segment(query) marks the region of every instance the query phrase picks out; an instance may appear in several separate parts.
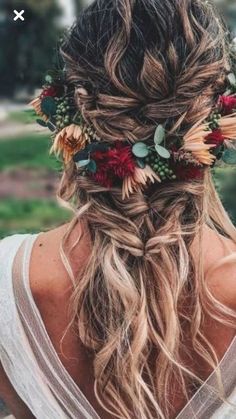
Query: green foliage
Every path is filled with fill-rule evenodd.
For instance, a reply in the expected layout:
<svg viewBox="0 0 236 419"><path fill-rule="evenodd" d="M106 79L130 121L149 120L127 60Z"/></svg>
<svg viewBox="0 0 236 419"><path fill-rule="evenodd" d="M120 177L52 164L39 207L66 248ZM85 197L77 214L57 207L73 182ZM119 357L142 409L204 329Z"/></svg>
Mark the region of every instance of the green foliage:
<svg viewBox="0 0 236 419"><path fill-rule="evenodd" d="M8 118L8 120L13 122L25 124L27 125L35 122L37 117L36 116L35 111L32 109L28 109L30 110L18 111L10 112Z"/></svg>
<svg viewBox="0 0 236 419"><path fill-rule="evenodd" d="M49 136L45 135L31 134L31 135L19 137L20 138L9 140L0 140L0 170L14 167L15 168L21 167L28 168L44 168L48 169L57 170L61 168L61 163L57 161L55 157L49 155L49 150L51 141Z"/></svg>
<svg viewBox="0 0 236 419"><path fill-rule="evenodd" d="M149 149L147 145L144 143L142 142L138 142L132 147L132 151L135 156L139 158L145 158L149 153Z"/></svg>
<svg viewBox="0 0 236 419"><path fill-rule="evenodd" d="M236 167L224 166L220 167L214 168L213 172L215 185L218 192L221 198L223 204L226 210L229 214L234 224L236 225L236 171Z"/></svg>
<svg viewBox="0 0 236 419"><path fill-rule="evenodd" d="M73 214L69 211L59 207L56 201L52 200L30 200L8 199L0 201L0 239L10 234L19 233L31 233L45 231L69 221Z"/></svg>
<svg viewBox="0 0 236 419"><path fill-rule="evenodd" d="M160 124L159 124L156 129L154 137L154 143L157 145L161 145L165 138L165 131L164 127Z"/></svg>
<svg viewBox="0 0 236 419"><path fill-rule="evenodd" d="M0 21L0 28L1 43L0 54L0 88L1 94L9 97L13 96L19 87L23 87L27 88L29 92L33 92L34 88L42 84L42 80L47 70L57 64L58 60L57 44L62 32L58 25L57 20L61 12L56 0L42 0L38 1L32 0L2 0L1 5L1 11L6 14L10 18ZM20 10L25 9L25 21L13 23L11 17L14 9Z"/></svg>

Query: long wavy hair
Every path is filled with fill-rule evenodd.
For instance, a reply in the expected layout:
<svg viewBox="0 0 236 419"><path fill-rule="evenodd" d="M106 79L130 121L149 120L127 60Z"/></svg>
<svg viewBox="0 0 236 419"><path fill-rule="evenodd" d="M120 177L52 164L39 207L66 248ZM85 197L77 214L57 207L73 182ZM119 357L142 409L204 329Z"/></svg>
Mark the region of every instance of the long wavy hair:
<svg viewBox="0 0 236 419"><path fill-rule="evenodd" d="M123 200L119 188L105 189L88 177L78 176L75 167L73 162L65 167L58 196L74 209L74 217L61 245L61 257L75 285L71 301L72 315L82 342L94 354L95 394L101 406L116 418L137 419L169 418L174 412L169 397L173 383L177 380L187 401L190 395L190 387L203 382L182 356L191 345L193 352L212 369L216 368L218 361L216 352L204 333L203 322L205 312L216 321L229 327L235 324L236 314L217 300L209 289L203 265L202 236L205 225L236 242L236 231L220 202L212 182L210 171L206 169L204 179L196 181L170 181L147 188L143 193L135 193L128 199ZM96 0L79 17L62 46L62 52L69 82L75 86L75 98L85 120L93 127L100 138L107 141L148 139L154 132L156 125L164 122L169 134L182 136L193 124L209 115L218 95L224 91L226 75L229 69L229 52L223 24L211 5L199 0ZM70 266L68 240L77 223L83 223L90 237L92 246L88 261L76 279ZM193 243L198 244L199 252L193 252ZM89 95L81 94L81 85L85 88ZM72 248L79 244L81 235Z"/></svg>

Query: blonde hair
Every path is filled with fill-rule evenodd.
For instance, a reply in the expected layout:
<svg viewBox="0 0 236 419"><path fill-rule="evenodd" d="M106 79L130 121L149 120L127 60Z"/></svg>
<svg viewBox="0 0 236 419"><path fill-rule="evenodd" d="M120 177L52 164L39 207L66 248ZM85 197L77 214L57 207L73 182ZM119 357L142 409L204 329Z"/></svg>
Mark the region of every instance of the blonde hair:
<svg viewBox="0 0 236 419"><path fill-rule="evenodd" d="M94 353L95 393L100 404L116 418L167 418L172 407L167 404L174 376L181 383L184 394L188 398L189 382L202 383L200 378L181 360L181 355L186 347L186 336L189 336L193 349L212 369L216 368L218 361L216 353L203 331L203 314L207 314L221 324L231 327L235 325L236 313L215 299L208 287L203 267L203 257L201 253L203 226L207 225L236 242L236 230L229 219L216 193L209 173L206 173L204 182L177 182L170 185L156 188L149 197L136 193L124 202L119 189L106 192L102 188L86 178L75 179L73 172L64 172L59 197L67 202L76 197L75 216L62 242L62 259L71 275L68 259L68 241L71 233L78 222L86 222L92 244L92 249L87 262L77 278L72 277L76 287L72 296L72 322L76 322L80 339ZM198 243L200 251L198 261L190 248L195 239ZM154 355L154 362L150 368L150 354ZM188 300L188 311L183 305ZM225 397L220 386L221 398Z"/></svg>
<svg viewBox="0 0 236 419"><path fill-rule="evenodd" d="M202 234L205 225L236 242L236 232L216 193L208 169L203 180L170 182L148 188L142 193L135 193L128 199L122 200L121 190L117 188L107 189L96 184L92 179L78 175L75 165L71 163L65 169L58 195L61 200L73 208L75 215L62 242L61 256L75 286L71 301L72 322L76 322L80 339L94 354L95 394L100 404L115 417L125 419L169 418L173 408L168 401L174 377L180 383L185 397L189 398L189 383L203 383L180 356L187 348L185 337L189 338L194 352L214 370L218 362L216 352L205 335L203 328L204 312L221 324L231 327L235 323L236 313L216 300L209 289L205 277L202 252ZM85 121L94 128L99 137L107 141L121 140L144 141L152 135L157 123L166 122L170 142L172 134L182 138L190 127L210 114L217 96L224 91L226 74L229 68L228 51L222 24L209 6L199 0L97 0L80 16L63 48L69 83L85 86L89 94L76 98ZM82 268L78 278L74 277L69 261L69 237L78 222L86 225L92 245L88 261ZM198 242L199 256L194 255L191 247L194 242ZM83 237L78 237L74 249ZM220 385L220 395L224 398Z"/></svg>

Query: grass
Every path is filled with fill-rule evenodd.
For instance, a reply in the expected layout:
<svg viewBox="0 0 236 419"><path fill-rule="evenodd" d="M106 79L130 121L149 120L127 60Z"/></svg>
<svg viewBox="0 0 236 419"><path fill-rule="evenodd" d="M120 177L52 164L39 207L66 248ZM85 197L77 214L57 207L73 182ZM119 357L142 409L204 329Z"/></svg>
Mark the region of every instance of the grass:
<svg viewBox="0 0 236 419"><path fill-rule="evenodd" d="M0 239L10 234L19 233L33 233L48 230L67 222L72 218L72 213L69 211L59 207L55 200L25 200L7 199L0 202Z"/></svg>
<svg viewBox="0 0 236 419"><path fill-rule="evenodd" d="M24 167L22 168L42 168L56 170L61 167L61 163L57 161L55 157L49 155L49 153L51 142L50 135L29 134L29 135L21 136L15 139L8 140L3 138L0 142L0 171L13 167L16 168Z"/></svg>
<svg viewBox="0 0 236 419"><path fill-rule="evenodd" d="M38 117L37 116L35 113L34 109L29 109L27 110L10 112L8 118L9 121L15 122L23 124L30 124L35 122Z"/></svg>

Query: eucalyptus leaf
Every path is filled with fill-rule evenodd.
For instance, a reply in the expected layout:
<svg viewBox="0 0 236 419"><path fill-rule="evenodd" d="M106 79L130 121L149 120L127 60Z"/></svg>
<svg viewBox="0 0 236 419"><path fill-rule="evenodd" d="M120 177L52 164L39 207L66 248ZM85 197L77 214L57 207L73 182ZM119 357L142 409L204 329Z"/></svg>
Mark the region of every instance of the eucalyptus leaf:
<svg viewBox="0 0 236 419"><path fill-rule="evenodd" d="M157 144L156 144L155 148L159 156L163 157L161 158L169 159L170 157L170 152L165 148Z"/></svg>
<svg viewBox="0 0 236 419"><path fill-rule="evenodd" d="M149 152L148 146L144 143L142 142L138 142L132 147L132 151L135 156L139 158L143 158L148 156Z"/></svg>
<svg viewBox="0 0 236 419"><path fill-rule="evenodd" d="M143 169L145 168L146 164L144 160L140 158L137 158L136 161L138 166Z"/></svg>
<svg viewBox="0 0 236 419"><path fill-rule="evenodd" d="M90 160L89 164L88 164L87 168L90 172L95 173L97 169L97 165L95 161L94 160Z"/></svg>
<svg viewBox="0 0 236 419"><path fill-rule="evenodd" d="M231 165L235 165L236 163L236 150L232 149L227 149L224 153L222 158L225 163Z"/></svg>
<svg viewBox="0 0 236 419"><path fill-rule="evenodd" d="M47 126L47 124L44 120L40 119L36 119L36 122L41 126L46 128Z"/></svg>
<svg viewBox="0 0 236 419"><path fill-rule="evenodd" d="M85 150L81 150L83 151L80 151L73 156L73 157L74 162L77 162L81 160L87 160L89 156L89 152Z"/></svg>
<svg viewBox="0 0 236 419"><path fill-rule="evenodd" d="M159 145L164 141L165 137L165 130L163 126L164 125L159 124L156 129L154 137L154 140L155 144Z"/></svg>
<svg viewBox="0 0 236 419"><path fill-rule="evenodd" d="M81 160L77 162L77 167L81 168L89 165L90 161L89 159L85 160Z"/></svg>
<svg viewBox="0 0 236 419"><path fill-rule="evenodd" d="M99 151L103 152L108 151L106 150L110 147L106 144L102 143L92 143L88 145L87 148L91 153L96 152L94 151Z"/></svg>
<svg viewBox="0 0 236 419"><path fill-rule="evenodd" d="M43 113L44 114L48 116L56 115L55 114L57 109L57 105L55 101L52 97L48 96L48 97L43 98L41 102L41 109Z"/></svg>
<svg viewBox="0 0 236 419"><path fill-rule="evenodd" d="M228 79L231 85L234 86L236 85L236 78L234 73L230 73L229 75L228 73Z"/></svg>
<svg viewBox="0 0 236 419"><path fill-rule="evenodd" d="M47 126L50 130L50 131L54 132L56 128L54 124L50 121L48 121Z"/></svg>

